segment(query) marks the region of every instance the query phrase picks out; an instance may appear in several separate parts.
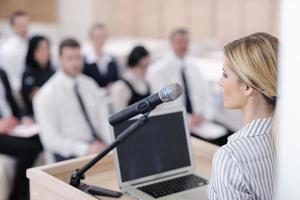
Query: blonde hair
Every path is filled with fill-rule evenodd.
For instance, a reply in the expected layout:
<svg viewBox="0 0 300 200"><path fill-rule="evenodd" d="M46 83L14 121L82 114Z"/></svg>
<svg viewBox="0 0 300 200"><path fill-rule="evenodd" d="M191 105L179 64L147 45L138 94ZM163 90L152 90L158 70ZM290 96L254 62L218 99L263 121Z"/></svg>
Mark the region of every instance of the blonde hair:
<svg viewBox="0 0 300 200"><path fill-rule="evenodd" d="M277 94L277 68L278 46L278 39L270 34L264 33L255 33L250 35L234 41L228 44L224 47L225 51L225 56L227 60L229 65L237 74L240 79L248 85L253 88L259 91L266 98L267 102L275 105Z"/></svg>
<svg viewBox="0 0 300 200"><path fill-rule="evenodd" d="M234 41L227 44L224 48L226 58L229 65L237 74L240 80L261 93L264 97L267 103L275 107L273 112L274 114L275 110L277 97L277 70L278 48L278 39L270 34L264 33L255 33L250 35ZM272 136L274 144L276 145L276 136L274 128ZM273 113L273 119L272 123L273 129L276 125L275 118Z"/></svg>

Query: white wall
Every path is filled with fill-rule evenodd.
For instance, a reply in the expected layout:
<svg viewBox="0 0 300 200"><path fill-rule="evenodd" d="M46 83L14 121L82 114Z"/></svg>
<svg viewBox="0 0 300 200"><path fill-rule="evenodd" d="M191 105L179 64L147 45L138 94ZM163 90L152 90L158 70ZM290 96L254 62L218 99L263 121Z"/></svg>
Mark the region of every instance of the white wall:
<svg viewBox="0 0 300 200"><path fill-rule="evenodd" d="M279 163L279 179L278 177L279 185L279 200L300 200L300 135L300 116L299 118L300 110L300 58L299 54L300 40L300 29L299 25L300 13L300 1L290 0L283 0L281 4L280 33L281 43L280 72L281 74L279 86L279 96L280 100L279 105L280 118L279 125L279 147L278 151Z"/></svg>
<svg viewBox="0 0 300 200"><path fill-rule="evenodd" d="M58 25L59 35L60 39L66 37L75 36L77 40L83 41L87 36L88 31L93 23L95 22L95 18L94 16L95 12L94 5L94 0L59 0L58 3Z"/></svg>

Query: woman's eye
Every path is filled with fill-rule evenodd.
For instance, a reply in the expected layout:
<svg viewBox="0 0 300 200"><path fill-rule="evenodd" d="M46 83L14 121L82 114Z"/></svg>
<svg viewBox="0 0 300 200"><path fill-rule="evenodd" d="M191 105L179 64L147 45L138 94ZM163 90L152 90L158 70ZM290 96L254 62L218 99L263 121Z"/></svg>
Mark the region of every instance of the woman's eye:
<svg viewBox="0 0 300 200"><path fill-rule="evenodd" d="M222 77L227 78L227 73L226 75L223 71L222 76Z"/></svg>

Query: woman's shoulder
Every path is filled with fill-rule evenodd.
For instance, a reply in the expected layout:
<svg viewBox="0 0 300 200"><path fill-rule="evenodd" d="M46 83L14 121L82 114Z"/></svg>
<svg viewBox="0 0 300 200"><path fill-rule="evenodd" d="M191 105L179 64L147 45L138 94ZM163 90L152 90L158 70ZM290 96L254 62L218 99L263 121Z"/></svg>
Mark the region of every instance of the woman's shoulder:
<svg viewBox="0 0 300 200"><path fill-rule="evenodd" d="M233 156L232 151L228 147L226 144L218 149L214 155L213 160L213 165L215 169L219 168L223 168L222 167L229 164L230 163L235 163L236 161L236 160Z"/></svg>

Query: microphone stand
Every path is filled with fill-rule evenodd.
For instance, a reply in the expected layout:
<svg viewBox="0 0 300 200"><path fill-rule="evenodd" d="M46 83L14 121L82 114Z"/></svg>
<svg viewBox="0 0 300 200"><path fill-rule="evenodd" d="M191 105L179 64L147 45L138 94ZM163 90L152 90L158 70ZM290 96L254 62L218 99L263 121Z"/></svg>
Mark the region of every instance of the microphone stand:
<svg viewBox="0 0 300 200"><path fill-rule="evenodd" d="M94 186L91 186L81 182L81 180L84 180L85 178L84 174L100 160L116 147L118 146L126 140L135 133L140 128L146 124L149 120L148 116L149 114L150 113L146 113L140 118L126 129L117 137L113 143L112 143L105 149L80 169L77 169L72 175L70 179L70 185L71 185L93 196L104 196L109 197L118 198L122 196L122 193L120 192L110 190Z"/></svg>

